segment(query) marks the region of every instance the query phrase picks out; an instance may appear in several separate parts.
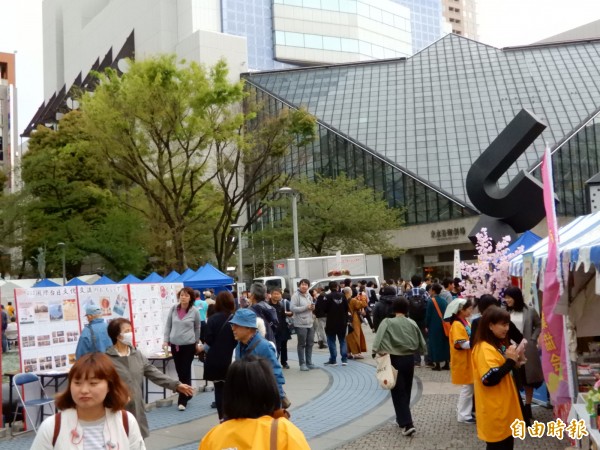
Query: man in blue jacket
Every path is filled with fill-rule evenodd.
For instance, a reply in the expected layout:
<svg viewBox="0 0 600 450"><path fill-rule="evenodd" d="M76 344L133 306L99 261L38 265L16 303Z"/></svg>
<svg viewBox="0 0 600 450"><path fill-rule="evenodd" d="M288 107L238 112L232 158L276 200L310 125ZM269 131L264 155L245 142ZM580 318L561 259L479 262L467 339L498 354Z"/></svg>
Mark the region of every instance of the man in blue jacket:
<svg viewBox="0 0 600 450"><path fill-rule="evenodd" d="M107 323L101 318L102 312L100 306L91 303L86 306L85 312L88 322L83 329L77 344L76 353L76 359L80 358L87 353L98 352L104 353L107 349L113 345L112 341L108 335L107 330Z"/></svg>
<svg viewBox="0 0 600 450"><path fill-rule="evenodd" d="M271 343L261 336L257 329L257 314L252 310L250 308L237 310L230 322L234 336L238 343L235 349L235 360L241 359L248 355L252 355L264 358L271 364L276 381L277 381L283 408L288 408L291 404L287 398L283 388L285 381L283 374L282 368L277 358L276 349Z"/></svg>

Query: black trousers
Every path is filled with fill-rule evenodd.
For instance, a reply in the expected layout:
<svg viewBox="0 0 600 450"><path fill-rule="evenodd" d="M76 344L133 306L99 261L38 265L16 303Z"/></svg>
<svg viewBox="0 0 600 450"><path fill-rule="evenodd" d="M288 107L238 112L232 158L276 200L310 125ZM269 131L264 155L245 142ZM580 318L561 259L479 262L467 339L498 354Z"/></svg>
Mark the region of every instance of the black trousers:
<svg viewBox="0 0 600 450"><path fill-rule="evenodd" d="M286 336L282 337L278 336L276 336L276 345L277 349L278 357L280 357L280 362L282 366L288 363L288 350L287 348L288 340Z"/></svg>
<svg viewBox="0 0 600 450"><path fill-rule="evenodd" d="M192 371L192 363L195 356L196 344L182 345L177 346L171 343L171 350L175 366L179 381L184 384L191 385ZM186 406L191 397L180 393L179 395L178 404Z"/></svg>
<svg viewBox="0 0 600 450"><path fill-rule="evenodd" d="M410 410L410 402L413 379L414 371L414 355L401 356L397 355L390 355L392 365L398 372L395 387L391 390L391 394L396 416L396 421L399 426L404 427L413 424L412 417Z"/></svg>
<svg viewBox="0 0 600 450"><path fill-rule="evenodd" d="M510 436L504 440L497 442L486 442L486 450L513 450L514 446L514 437Z"/></svg>
<svg viewBox="0 0 600 450"><path fill-rule="evenodd" d="M214 389L215 402L218 414L219 420L221 420L224 418L223 407L223 396L225 381L213 381Z"/></svg>

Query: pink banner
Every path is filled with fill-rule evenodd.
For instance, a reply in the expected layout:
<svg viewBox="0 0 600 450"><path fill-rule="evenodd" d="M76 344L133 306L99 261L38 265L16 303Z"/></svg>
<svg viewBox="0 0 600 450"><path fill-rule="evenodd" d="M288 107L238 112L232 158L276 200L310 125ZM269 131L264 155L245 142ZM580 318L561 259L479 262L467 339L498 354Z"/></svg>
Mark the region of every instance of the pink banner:
<svg viewBox="0 0 600 450"><path fill-rule="evenodd" d="M564 336L563 315L555 314L554 310L560 296L559 274L560 266L558 262L559 253L558 249L559 239L556 217L553 185L552 164L550 149L546 148L542 164L542 171L544 202L548 228L548 248L547 261L544 276L544 284L542 314L542 329L539 340L540 347L542 351L542 366L547 386L554 406L566 403L570 401L568 385L568 374L567 357Z"/></svg>

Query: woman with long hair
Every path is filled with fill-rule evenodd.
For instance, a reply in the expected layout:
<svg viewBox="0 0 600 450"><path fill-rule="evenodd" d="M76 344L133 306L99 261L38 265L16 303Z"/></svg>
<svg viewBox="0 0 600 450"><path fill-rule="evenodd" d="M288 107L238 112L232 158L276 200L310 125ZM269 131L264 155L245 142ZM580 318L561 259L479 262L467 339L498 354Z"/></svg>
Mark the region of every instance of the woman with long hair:
<svg viewBox="0 0 600 450"><path fill-rule="evenodd" d="M194 291L188 287L184 287L177 294L178 300L178 304L173 306L168 314L164 332L164 341L166 346L170 345L177 374L180 382L186 385L191 385L192 375L192 364L200 339L200 315L197 309L193 307ZM183 392L179 392L178 407L180 411L185 411L188 402L192 397Z"/></svg>
<svg viewBox="0 0 600 450"><path fill-rule="evenodd" d="M489 306L485 311L480 321L474 342L472 363L474 380L475 402L477 413L477 428L478 438L487 443L486 450L513 450L514 440L510 426L516 419L523 420L516 387L510 372L517 364L518 356L515 344L507 347L506 341L510 320L510 313L496 306Z"/></svg>
<svg viewBox="0 0 600 450"><path fill-rule="evenodd" d="M516 380L519 387L523 387L525 394L524 414L526 422L531 426L533 419L531 407L534 389L540 387L544 381L544 377L540 357L538 352L537 341L541 332L541 321L537 311L533 308L528 307L525 303L521 289L512 285L506 289L504 293L504 297L511 320L527 342L524 355L526 359L526 363L518 369Z"/></svg>
<svg viewBox="0 0 600 450"><path fill-rule="evenodd" d="M145 450L145 445L137 421L132 414L124 410L130 395L128 388L120 378L110 358L102 353L95 352L86 354L75 362L69 372L66 390L56 396L55 405L60 412L47 418L40 427L31 448L33 450L48 450L52 449L73 450L77 449L96 450L116 449L123 450Z"/></svg>
<svg viewBox="0 0 600 450"><path fill-rule="evenodd" d="M232 363L227 373L224 392L223 407L226 420L222 423L214 427L205 435L200 443L199 450L234 448L245 449L259 449L276 448L280 450L304 450L310 448L302 432L291 422L281 415L279 408L281 402L279 390L271 364L263 358L250 355ZM270 445L272 436L275 436L276 441L274 446Z"/></svg>

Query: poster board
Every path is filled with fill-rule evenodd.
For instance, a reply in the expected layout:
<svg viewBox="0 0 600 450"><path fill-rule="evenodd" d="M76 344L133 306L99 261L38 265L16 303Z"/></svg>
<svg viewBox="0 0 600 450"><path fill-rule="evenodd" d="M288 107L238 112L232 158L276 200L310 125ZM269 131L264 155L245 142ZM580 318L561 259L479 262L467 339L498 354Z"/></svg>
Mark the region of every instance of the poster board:
<svg viewBox="0 0 600 450"><path fill-rule="evenodd" d="M167 316L172 306L177 303L177 292L183 287L183 283L144 283L142 284L132 284L128 285L131 308L131 320L133 327L134 343L137 349L141 351L146 357L161 353L164 337L164 327Z"/></svg>
<svg viewBox="0 0 600 450"><path fill-rule="evenodd" d="M123 284L109 284L105 285L99 285L77 286L77 291L79 303L79 311L81 324L82 328L87 322L85 311L87 305L92 304L100 306L102 313L102 317L107 323L116 318L125 318L130 320L131 316L131 306L128 293L127 285Z"/></svg>
<svg viewBox="0 0 600 450"><path fill-rule="evenodd" d="M61 287L15 289L15 301L18 332L20 347L20 363L22 372L59 371L67 371L75 361L75 351L81 328L76 287L60 286Z"/></svg>

